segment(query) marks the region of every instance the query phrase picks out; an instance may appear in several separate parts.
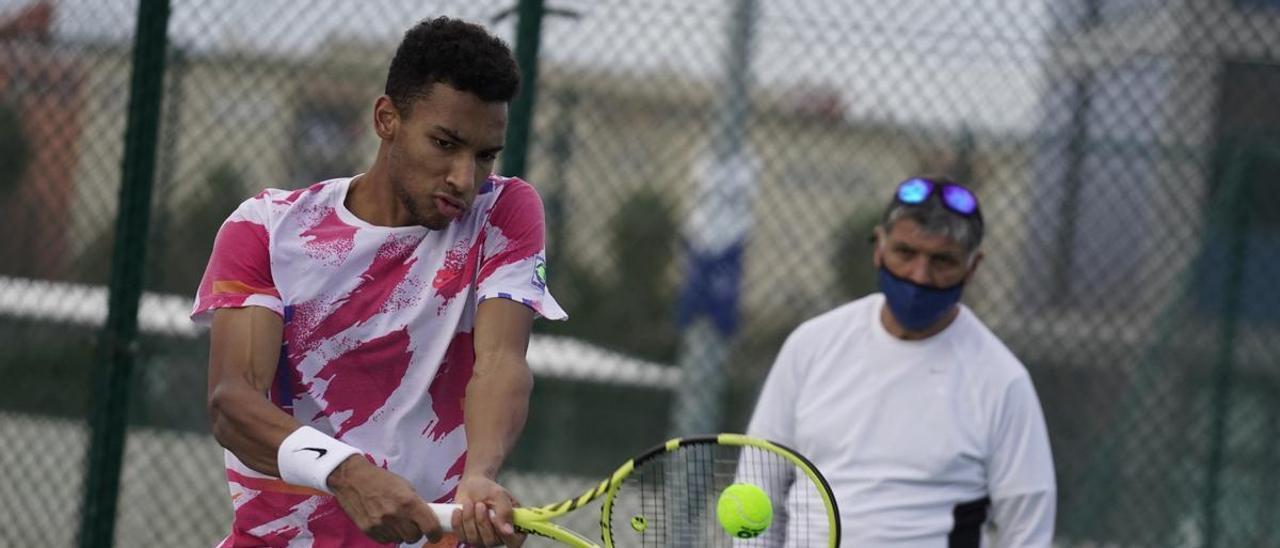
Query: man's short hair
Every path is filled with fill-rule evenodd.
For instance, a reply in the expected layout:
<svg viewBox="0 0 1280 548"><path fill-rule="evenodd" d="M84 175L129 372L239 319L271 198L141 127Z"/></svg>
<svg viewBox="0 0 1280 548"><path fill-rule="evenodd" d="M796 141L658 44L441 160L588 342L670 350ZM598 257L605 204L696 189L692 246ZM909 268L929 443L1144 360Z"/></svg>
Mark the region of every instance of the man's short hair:
<svg viewBox="0 0 1280 548"><path fill-rule="evenodd" d="M894 223L905 218L915 221L925 233L946 236L961 244L967 254L971 254L979 248L984 236L984 222L980 209L976 210L970 215L962 215L949 209L943 202L941 192L934 191L924 202L917 204L906 204L898 200L896 193L891 199L882 216L880 225L887 234ZM932 176L926 178L939 184L945 183L960 184L948 178Z"/></svg>
<svg viewBox="0 0 1280 548"><path fill-rule="evenodd" d="M422 21L406 32L391 61L384 91L403 116L409 114L416 100L426 96L433 84L442 83L463 92L472 93L484 101L510 103L518 92L520 80L517 65L507 44L478 25L447 17L439 17Z"/></svg>

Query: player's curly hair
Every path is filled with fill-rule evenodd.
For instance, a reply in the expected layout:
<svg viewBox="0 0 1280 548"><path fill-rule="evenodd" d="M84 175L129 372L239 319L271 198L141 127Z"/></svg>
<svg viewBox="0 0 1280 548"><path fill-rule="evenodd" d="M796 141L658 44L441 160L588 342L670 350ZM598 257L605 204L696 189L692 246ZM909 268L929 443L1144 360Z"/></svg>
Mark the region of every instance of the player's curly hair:
<svg viewBox="0 0 1280 548"><path fill-rule="evenodd" d="M520 80L517 65L507 44L478 25L443 16L422 21L406 32L390 64L384 92L390 97L397 110L406 115L410 112L415 101L427 95L433 84L443 83L460 91L471 93L487 102L511 102L518 92Z"/></svg>

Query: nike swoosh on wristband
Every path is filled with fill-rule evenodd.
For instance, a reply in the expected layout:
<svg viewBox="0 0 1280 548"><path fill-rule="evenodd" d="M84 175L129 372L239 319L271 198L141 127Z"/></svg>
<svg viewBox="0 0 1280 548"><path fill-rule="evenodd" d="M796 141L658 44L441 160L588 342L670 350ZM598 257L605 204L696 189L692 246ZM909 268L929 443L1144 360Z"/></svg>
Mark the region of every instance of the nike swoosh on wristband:
<svg viewBox="0 0 1280 548"><path fill-rule="evenodd" d="M294 451L296 452L305 451L313 451L317 453L317 459L323 458L327 453L327 449L321 448L305 447Z"/></svg>

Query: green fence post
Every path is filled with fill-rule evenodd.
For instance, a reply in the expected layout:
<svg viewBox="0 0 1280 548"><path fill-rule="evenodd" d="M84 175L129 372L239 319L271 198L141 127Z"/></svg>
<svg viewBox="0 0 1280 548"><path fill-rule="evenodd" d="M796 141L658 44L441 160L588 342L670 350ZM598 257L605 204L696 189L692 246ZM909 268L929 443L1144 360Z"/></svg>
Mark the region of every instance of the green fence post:
<svg viewBox="0 0 1280 548"><path fill-rule="evenodd" d="M95 390L90 420L92 429L81 519L80 546L85 548L110 546L113 542L116 507L129 401L128 393L137 341L137 314L141 295L153 176L155 168L167 44L167 27L170 11L169 0L141 0L138 7L129 103L126 124L121 186L109 292L109 311L99 342L101 361L94 373Z"/></svg>
<svg viewBox="0 0 1280 548"><path fill-rule="evenodd" d="M537 82L541 26L544 10L544 0L519 0L518 7L515 52L516 59L520 70L521 81L519 94L511 105L501 174L505 176L522 177L526 176L526 163L530 131L533 115Z"/></svg>
<svg viewBox="0 0 1280 548"><path fill-rule="evenodd" d="M1224 292L1220 310L1219 349L1215 363L1211 397L1210 445L1207 462L1205 497L1202 510L1205 520L1204 547L1209 548L1220 545L1217 537L1220 533L1218 507L1222 494L1222 468L1227 465L1227 420L1230 413L1232 386L1234 382L1234 357L1239 319L1250 209L1251 169L1254 159L1253 147L1247 144L1233 158L1225 176L1222 190L1226 192L1226 210L1217 220L1227 225L1228 235L1228 257L1225 265L1226 273Z"/></svg>

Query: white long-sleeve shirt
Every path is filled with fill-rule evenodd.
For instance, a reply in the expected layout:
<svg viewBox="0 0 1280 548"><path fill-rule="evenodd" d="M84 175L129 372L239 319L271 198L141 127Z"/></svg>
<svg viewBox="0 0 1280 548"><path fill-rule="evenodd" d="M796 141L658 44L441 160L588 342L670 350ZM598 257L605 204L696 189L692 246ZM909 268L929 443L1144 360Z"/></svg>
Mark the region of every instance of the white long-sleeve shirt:
<svg viewBox="0 0 1280 548"><path fill-rule="evenodd" d="M879 320L884 297L878 293L832 310L801 325L785 342L761 393L747 433L785 444L807 456L827 478L836 496L841 516L843 545L865 547L1050 546L1056 509L1056 488L1052 458L1041 407L1025 367L965 306L947 329L921 341L903 341L890 335Z"/></svg>

